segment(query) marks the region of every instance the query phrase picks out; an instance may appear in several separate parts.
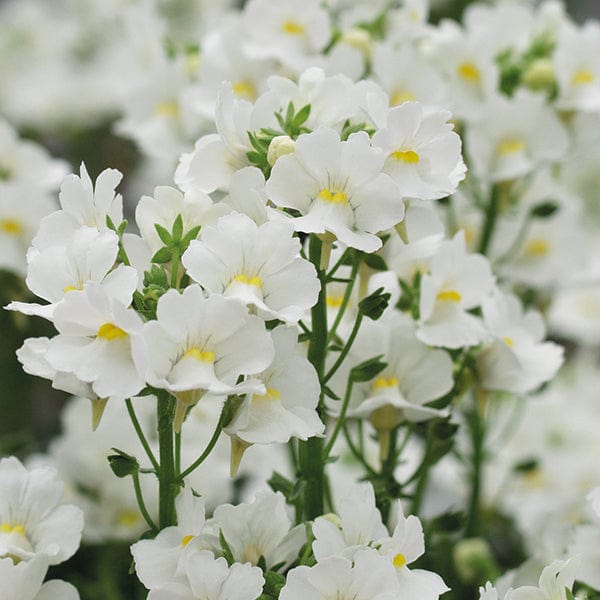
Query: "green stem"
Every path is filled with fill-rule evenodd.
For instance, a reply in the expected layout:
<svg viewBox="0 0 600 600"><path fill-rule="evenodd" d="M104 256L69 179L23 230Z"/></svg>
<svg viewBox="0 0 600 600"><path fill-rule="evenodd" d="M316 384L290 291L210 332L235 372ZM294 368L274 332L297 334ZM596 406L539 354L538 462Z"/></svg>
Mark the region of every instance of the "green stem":
<svg viewBox="0 0 600 600"><path fill-rule="evenodd" d="M323 380L323 384L326 384L337 371L342 364L351 348L359 331L362 321L363 315L359 313L354 325L351 333L345 345L334 364L326 374Z"/></svg>
<svg viewBox="0 0 600 600"><path fill-rule="evenodd" d="M498 215L500 195L498 185L493 185L485 214L482 236L481 237L478 251L482 254L487 254L493 235Z"/></svg>
<svg viewBox="0 0 600 600"><path fill-rule="evenodd" d="M360 262L360 254L355 251L351 274L339 309L329 334L326 336L329 341L333 340L344 315L352 293ZM324 276L322 281L325 281Z"/></svg>
<svg viewBox="0 0 600 600"><path fill-rule="evenodd" d="M327 278L329 282L334 276L337 271L341 266L345 260L350 250L348 247L342 254L342 255L329 272L328 271Z"/></svg>
<svg viewBox="0 0 600 600"><path fill-rule="evenodd" d="M501 265L510 261L515 257L521 248L529 232L533 218L529 212L524 219L522 224L513 242L507 251L495 261L497 264Z"/></svg>
<svg viewBox="0 0 600 600"><path fill-rule="evenodd" d="M133 479L136 497L140 511L146 522L151 529L156 532L158 529L155 524L148 511L144 501L139 478L139 472L135 471L132 475Z"/></svg>
<svg viewBox="0 0 600 600"><path fill-rule="evenodd" d="M299 477L305 484L303 498L304 503L303 510L305 520L311 520L324 513L324 466L321 460L323 449L323 438L313 437L305 441L299 441ZM317 302L311 310L312 330L308 351L308 359L315 369L322 387L327 345L326 279L326 274L324 270L320 269L322 242L314 233L309 239L309 259L316 268L321 285ZM318 409L320 417L324 414L323 392L321 388Z"/></svg>
<svg viewBox="0 0 600 600"><path fill-rule="evenodd" d="M131 399L129 398L125 401L127 409L129 415L137 435L157 475L159 471L159 465L152 451L135 412Z"/></svg>
<svg viewBox="0 0 600 600"><path fill-rule="evenodd" d="M160 467L158 472L159 482L159 525L160 529L176 524L175 499L179 490L177 479L174 450L173 420L174 416L174 398L167 392L161 391L158 396L157 408L159 445Z"/></svg>
<svg viewBox="0 0 600 600"><path fill-rule="evenodd" d="M477 404L474 409L467 416L468 427L472 446L471 465L472 469L471 474L471 488L467 513L467 523L465 533L466 537L471 537L476 536L479 532L479 521L481 510L481 496L483 475L485 434L485 425L479 400L477 399Z"/></svg>
<svg viewBox="0 0 600 600"><path fill-rule="evenodd" d="M350 450L355 457L362 465L365 469L369 475L373 477L377 475L376 471L368 464L364 457L362 452L358 449L352 440L349 432L345 423L342 428L347 443Z"/></svg>
<svg viewBox="0 0 600 600"><path fill-rule="evenodd" d="M323 452L323 462L325 463L327 460L333 447L337 437L341 429L345 422L345 418L347 410L353 387L353 383L352 379L349 379L347 386L345 395L343 399L341 409L331 436Z"/></svg>
<svg viewBox="0 0 600 600"><path fill-rule="evenodd" d="M392 492L396 486L396 482L394 476L394 470L396 466L397 450L397 436L398 430L397 428L390 432L390 441L387 456L382 465L380 474L385 486L385 498L378 498L378 507L381 513L384 524L388 522L389 514L391 506L391 499L396 495Z"/></svg>
<svg viewBox="0 0 600 600"><path fill-rule="evenodd" d="M176 481L181 482L206 460L214 448L225 425L226 414L228 414L224 406L221 412L221 414L212 436L203 452L198 459L177 477Z"/></svg>
<svg viewBox="0 0 600 600"><path fill-rule="evenodd" d="M180 253L178 249L174 249L173 254L172 260L171 279L171 283L170 281L171 288L178 289L178 273L180 258Z"/></svg>

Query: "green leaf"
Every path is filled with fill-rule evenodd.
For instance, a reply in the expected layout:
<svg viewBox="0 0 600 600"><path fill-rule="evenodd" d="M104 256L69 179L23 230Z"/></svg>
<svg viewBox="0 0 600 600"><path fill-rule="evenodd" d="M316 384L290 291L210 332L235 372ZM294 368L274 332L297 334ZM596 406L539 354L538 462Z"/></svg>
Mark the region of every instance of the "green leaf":
<svg viewBox="0 0 600 600"><path fill-rule="evenodd" d="M184 249L187 249L191 241L195 240L198 236L201 229L201 225L197 225L188 231L184 237L181 243Z"/></svg>
<svg viewBox="0 0 600 600"><path fill-rule="evenodd" d="M171 235L166 228L155 222L154 226L160 239L166 246L170 246L173 241Z"/></svg>
<svg viewBox="0 0 600 600"><path fill-rule="evenodd" d="M539 204L532 208L530 213L532 217L537 218L547 218L555 214L559 207L558 203L554 201L550 200Z"/></svg>
<svg viewBox="0 0 600 600"><path fill-rule="evenodd" d="M222 530L219 530L219 539L221 547L222 555L226 559L229 566L232 566L235 562L232 551L225 538Z"/></svg>
<svg viewBox="0 0 600 600"><path fill-rule="evenodd" d="M293 117L292 125L297 128L301 127L306 121L309 117L311 112L311 105L307 104L299 110L299 112Z"/></svg>
<svg viewBox="0 0 600 600"><path fill-rule="evenodd" d="M159 264L163 264L172 261L173 253L171 249L166 247L163 247L156 252L151 259L151 262Z"/></svg>
<svg viewBox="0 0 600 600"><path fill-rule="evenodd" d="M371 268L377 271L385 271L389 270L384 258L377 254L366 254L364 258L365 264Z"/></svg>
<svg viewBox="0 0 600 600"><path fill-rule="evenodd" d="M174 243L180 242L183 234L183 222L182 215L178 214L173 224L172 233L172 238Z"/></svg>
<svg viewBox="0 0 600 600"><path fill-rule="evenodd" d="M380 287L371 294L359 302L358 308L359 313L367 317L372 320L376 320L380 318L383 313L388 306L391 295L389 292L384 292L384 288Z"/></svg>
<svg viewBox="0 0 600 600"><path fill-rule="evenodd" d="M123 478L136 473L139 469L139 465L136 458L116 448L111 448L115 453L107 457L110 467L114 474L119 478Z"/></svg>
<svg viewBox="0 0 600 600"><path fill-rule="evenodd" d="M285 121L286 124L291 124L293 119L295 110L293 102L289 101L286 112Z"/></svg>
<svg viewBox="0 0 600 600"><path fill-rule="evenodd" d="M381 361L382 355L367 360L352 368L350 372L350 379L355 383L369 381L374 378L388 366L385 362Z"/></svg>
<svg viewBox="0 0 600 600"><path fill-rule="evenodd" d="M338 395L334 392L327 386L323 386L323 393L328 397L333 399L334 400L341 400L340 396Z"/></svg>

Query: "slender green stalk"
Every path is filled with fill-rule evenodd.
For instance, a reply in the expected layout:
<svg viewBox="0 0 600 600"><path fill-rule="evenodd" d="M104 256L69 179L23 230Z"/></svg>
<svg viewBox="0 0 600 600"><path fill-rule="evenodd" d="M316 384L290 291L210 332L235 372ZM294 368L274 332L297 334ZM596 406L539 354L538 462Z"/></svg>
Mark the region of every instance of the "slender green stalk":
<svg viewBox="0 0 600 600"><path fill-rule="evenodd" d="M333 340L344 315L352 293L360 262L360 255L355 251L351 274L342 300L342 301L335 319L327 338L329 341Z"/></svg>
<svg viewBox="0 0 600 600"><path fill-rule="evenodd" d="M346 424L344 423L342 427L343 433L349 448L355 457L362 465L365 469L368 474L372 476L376 476L377 474L373 468L367 463L364 457L362 452L356 446L352 440Z"/></svg>
<svg viewBox="0 0 600 600"><path fill-rule="evenodd" d="M487 254L493 235L497 219L500 201L499 186L497 185L493 185L491 191L489 201L486 210L484 220L482 236L481 237L478 251L482 254Z"/></svg>
<svg viewBox="0 0 600 600"><path fill-rule="evenodd" d="M171 278L171 283L170 281L171 288L178 289L178 274L180 258L179 250L174 248L173 253L172 261Z"/></svg>
<svg viewBox="0 0 600 600"><path fill-rule="evenodd" d="M126 404L127 410L135 430L142 445L157 475L159 471L159 465L151 449L135 412L131 399L127 398L125 402Z"/></svg>
<svg viewBox="0 0 600 600"><path fill-rule="evenodd" d="M337 271L342 265L346 258L350 250L348 247L343 253L342 255L332 268L327 274L328 281L329 280L331 280L334 276Z"/></svg>
<svg viewBox="0 0 600 600"><path fill-rule="evenodd" d="M353 387L353 381L349 379L338 418L337 418L335 426L331 436L323 452L323 462L325 463L335 443L337 437L345 422L345 418L347 410Z"/></svg>
<svg viewBox="0 0 600 600"><path fill-rule="evenodd" d="M483 480L483 470L485 458L485 424L483 416L483 410L482 401L477 397L475 407L467 416L467 421L471 443L471 488L467 513L467 523L465 533L467 537L476 536L479 532L481 508L481 495Z"/></svg>
<svg viewBox="0 0 600 600"><path fill-rule="evenodd" d="M323 380L323 384L326 384L337 371L342 364L351 348L359 331L362 321L363 315L359 313L356 320L351 333L344 347L333 365L326 374Z"/></svg>
<svg viewBox="0 0 600 600"><path fill-rule="evenodd" d="M148 511L144 501L139 479L139 472L135 471L132 475L133 479L135 492L138 505L141 513L149 527L154 531L158 531L157 527L150 515Z"/></svg>
<svg viewBox="0 0 600 600"><path fill-rule="evenodd" d="M205 449L197 460L178 476L176 481L181 482L206 460L214 448L225 425L225 416L226 412L224 407L221 414L212 436Z"/></svg>
<svg viewBox="0 0 600 600"><path fill-rule="evenodd" d="M160 467L158 472L159 482L159 525L160 529L176 524L175 499L179 490L175 461L173 424L174 412L174 400L168 392L161 391L158 396L157 408L159 445Z"/></svg>

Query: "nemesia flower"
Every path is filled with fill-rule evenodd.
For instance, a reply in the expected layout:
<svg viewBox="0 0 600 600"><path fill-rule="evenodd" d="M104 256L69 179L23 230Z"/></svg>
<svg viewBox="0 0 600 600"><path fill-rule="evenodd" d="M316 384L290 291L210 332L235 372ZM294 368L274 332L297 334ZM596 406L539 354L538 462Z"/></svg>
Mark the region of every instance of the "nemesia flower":
<svg viewBox="0 0 600 600"><path fill-rule="evenodd" d="M563 362L563 348L552 342L544 342L545 326L541 315L535 311L524 313L519 301L515 296L502 294L498 291L483 300L482 307L484 322L493 339L491 343L484 346L477 358L478 369L484 389L503 390L515 393L524 393L532 391L553 377Z"/></svg>
<svg viewBox="0 0 600 600"><path fill-rule="evenodd" d="M420 311L420 319L416 334L419 340L429 345L436 345L451 348L476 345L485 339L487 333L480 319L467 311L478 306L492 289L494 281L488 260L479 254L466 254L464 235L461 229L453 239L445 242L440 246L439 251L431 260L431 272L423 275L421 282Z"/></svg>
<svg viewBox="0 0 600 600"><path fill-rule="evenodd" d="M214 227L204 227L198 240L192 241L181 260L191 278L197 282L207 291L233 298L257 309L259 315L266 319L276 318L289 322L297 322L305 312L316 303L320 285L313 265L300 256L300 241L292 236L293 231L289 223L269 222L258 227L247 215L231 214L221 218Z"/></svg>
<svg viewBox="0 0 600 600"><path fill-rule="evenodd" d="M294 209L300 212L302 216L290 218L295 230L308 233L331 233L348 246L371 253L381 247L381 241L375 234L399 223L404 215L404 207L398 187L390 177L382 172L385 157L382 151L371 146L369 136L363 132L352 134L347 141L341 141L334 129L322 128L310 134L301 135L297 140L295 153L280 158L274 166L266 187L269 198L276 206Z"/></svg>
<svg viewBox="0 0 600 600"><path fill-rule="evenodd" d="M266 394L248 394L225 431L251 444L287 443L292 436L305 440L313 436L322 434L325 428L316 411L319 398L320 388L316 372L304 355L297 342L297 328L282 326L273 329L272 335L275 349L275 357L272 364L263 372L256 374L256 378L265 384Z"/></svg>
<svg viewBox="0 0 600 600"><path fill-rule="evenodd" d="M11 558L14 562L35 560L39 557L43 557L46 566L59 564L72 556L79 546L83 525L82 510L73 505L61 504L64 486L57 478L56 471L50 468L43 468L28 470L14 457L0 459L0 559Z"/></svg>
<svg viewBox="0 0 600 600"><path fill-rule="evenodd" d="M425 114L422 105L416 102L408 102L389 110L387 117L387 123L373 135L373 146L381 148L386 155L386 162L383 170L392 177L397 184L403 196L425 199L437 199L453 193L465 175L466 169L461 157L461 140L453 130L453 125L447 122L452 114L446 111L439 111Z"/></svg>
<svg viewBox="0 0 600 600"><path fill-rule="evenodd" d="M575 559L571 559L566 561L559 560L555 561L544 569L539 579L539 586L524 586L508 592L504 600L567 600L567 591L572 589L576 573L577 563Z"/></svg>
<svg viewBox="0 0 600 600"><path fill-rule="evenodd" d="M195 404L204 392L220 395L243 393L265 393L264 386L255 380L236 384L239 375L252 375L268 367L274 356L273 344L261 318L247 314L245 307L235 300L216 295L206 298L198 285L192 284L181 293L176 290L169 290L160 298L157 307L157 320L145 323L141 337L133 341L133 355L138 368L151 385L168 390L178 398L178 406L175 427L180 428L187 408Z"/></svg>

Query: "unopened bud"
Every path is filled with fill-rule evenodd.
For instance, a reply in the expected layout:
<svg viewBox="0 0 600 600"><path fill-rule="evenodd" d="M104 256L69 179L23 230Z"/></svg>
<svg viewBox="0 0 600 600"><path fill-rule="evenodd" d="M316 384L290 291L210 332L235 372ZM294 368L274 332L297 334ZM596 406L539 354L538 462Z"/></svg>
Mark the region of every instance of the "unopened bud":
<svg viewBox="0 0 600 600"><path fill-rule="evenodd" d="M370 34L364 29L355 27L350 29L342 34L340 41L349 45L363 52L366 56L370 55L372 48L372 40Z"/></svg>
<svg viewBox="0 0 600 600"><path fill-rule="evenodd" d="M523 75L523 84L533 90L541 90L552 86L556 83L554 66L551 59L547 58L540 58L533 61Z"/></svg>
<svg viewBox="0 0 600 600"><path fill-rule="evenodd" d="M288 135L281 135L273 138L269 146L267 154L267 160L270 165L274 166L277 160L282 156L293 153L295 150L295 142Z"/></svg>

